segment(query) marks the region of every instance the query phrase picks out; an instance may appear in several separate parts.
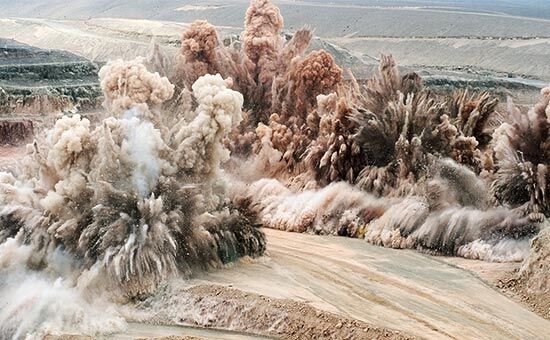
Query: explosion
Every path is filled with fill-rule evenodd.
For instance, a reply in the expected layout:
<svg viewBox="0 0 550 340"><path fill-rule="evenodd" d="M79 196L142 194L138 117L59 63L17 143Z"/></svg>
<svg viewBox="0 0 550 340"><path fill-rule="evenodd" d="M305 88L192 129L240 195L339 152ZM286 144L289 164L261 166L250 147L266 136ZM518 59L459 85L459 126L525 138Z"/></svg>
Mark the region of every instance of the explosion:
<svg viewBox="0 0 550 340"><path fill-rule="evenodd" d="M496 165L495 179L493 183L493 192L499 201L517 207L531 214L534 219L544 219L544 216L550 216L550 174L548 170L550 166L550 87L542 90L542 99L537 105L526 113L509 103L509 121L501 125L495 132L494 148Z"/></svg>
<svg viewBox="0 0 550 340"><path fill-rule="evenodd" d="M61 252L75 263L75 283L80 289L107 288L115 295L133 297L151 293L170 276L179 273L186 275L231 261L243 256L257 256L263 253L265 246L263 235L248 218L231 206L224 194L223 183L218 175L220 164L228 155L221 141L241 120L242 95L227 88L227 83L221 76L206 75L195 81L192 89L197 105L190 123L183 117L191 114L179 113L180 121L170 128L163 125L161 104L173 95L173 87L166 78L148 72L139 60L126 62L120 60L107 64L100 72L106 109L119 117L108 117L94 128L89 120L78 115L60 118L44 138L31 145L27 165L19 176L1 173L1 242L30 248L27 264L31 268L45 268L52 265L52 253Z"/></svg>
<svg viewBox="0 0 550 340"><path fill-rule="evenodd" d="M256 66L253 73L260 84L265 84L269 82L275 67L276 60L280 53L281 48L283 44L283 40L280 34L283 26L283 19L278 8L268 0L259 0L257 1L252 1L246 13L245 28L241 36L244 51L249 60Z"/></svg>
<svg viewBox="0 0 550 340"><path fill-rule="evenodd" d="M330 54L322 50L306 52L313 35L306 27L287 40L282 36L283 21L278 8L268 0L251 0L240 39L223 45L214 26L205 21L196 21L182 34L180 55L171 63L163 58L155 58L169 78L148 71L145 59L109 62L99 73L107 112L112 115L95 125L80 115L61 117L52 129L28 147L29 154L19 173L0 173L0 270L7 276L18 262L34 271L57 267L55 254L61 254L71 265L64 284L87 292L104 288L118 298L136 298L154 292L173 274L186 276L247 256L261 256L267 246L258 225L281 230L356 237L384 247L418 249L426 252L493 261L522 261L528 257L530 242L544 227L544 222L550 215L550 104L550 87L542 91L542 101L527 113L509 103L507 117L490 93L472 94L460 90L451 95L434 93L423 86L421 78L413 72L402 76L392 56L382 56L377 76L362 82L345 74ZM533 244L530 262L541 256L541 236ZM0 321L19 317L19 309L0 314ZM528 277L540 276L534 263L525 272ZM17 334L15 330L0 330L0 334ZM0 282L0 294L10 283ZM163 55L158 45L155 56Z"/></svg>
<svg viewBox="0 0 550 340"><path fill-rule="evenodd" d="M220 65L216 62L221 58L217 55L219 52L219 39L216 30L214 26L205 21L200 20L192 23L187 31L183 35L181 41L181 54L178 61L178 72L177 79L185 79L185 85L189 86L201 76L207 74L215 74L220 72Z"/></svg>
<svg viewBox="0 0 550 340"><path fill-rule="evenodd" d="M239 73L228 74L237 89L242 89L242 79L257 79L261 71L270 73L271 91L265 91L260 80L249 84L245 88L255 88L252 105L245 102L245 117L239 128L234 130L226 141L234 156L229 171L249 186L237 185L232 192L234 204L256 214L264 226L292 231L345 235L364 238L371 243L400 248L417 248L433 252L496 261L520 261L527 257L529 242L543 226L523 210L510 210L495 192L502 170L498 148L502 117L497 100L488 93L473 94L460 90L451 95L434 93L423 86L421 79L416 73L401 75L393 58L382 56L378 75L362 83L352 77L344 80L342 71L326 51L315 51L303 56L311 36L307 29L299 31L285 45L278 36L282 26L278 13L267 1L252 1L241 39L243 50L230 46L233 61L249 61L253 66L245 78ZM301 42L294 57L274 69L273 55L281 54L296 42ZM543 103L538 105L537 113L547 109ZM545 196L540 193L534 196L539 202ZM256 22L268 23L258 30ZM519 182L527 191L530 186ZM256 53L262 47L264 54Z"/></svg>
<svg viewBox="0 0 550 340"><path fill-rule="evenodd" d="M231 195L234 204L257 215L264 226L291 231L344 235L363 238L375 244L400 248L417 248L439 253L496 261L520 261L527 256L530 240L542 227L522 211L505 209L495 197L492 179L500 176L499 155L492 136L499 134L502 114L497 111L498 101L486 93L476 94L460 91L450 95L434 93L424 87L420 77L414 73L401 75L392 56L382 56L378 76L361 83L354 78L344 79L342 70L328 52L320 50L304 55L312 34L307 28L298 31L286 44L281 35L283 21L277 8L268 1L251 1L240 43L232 43L226 47L217 43L205 63L205 69L221 69L215 65L232 65L223 69L223 75L233 80L233 87L244 94L244 118L239 127L231 132L225 143L233 153L227 170L247 185L235 185ZM218 41L217 34L205 22L196 22L183 36L212 37L195 41ZM190 48L184 42L181 53L188 56Z"/></svg>

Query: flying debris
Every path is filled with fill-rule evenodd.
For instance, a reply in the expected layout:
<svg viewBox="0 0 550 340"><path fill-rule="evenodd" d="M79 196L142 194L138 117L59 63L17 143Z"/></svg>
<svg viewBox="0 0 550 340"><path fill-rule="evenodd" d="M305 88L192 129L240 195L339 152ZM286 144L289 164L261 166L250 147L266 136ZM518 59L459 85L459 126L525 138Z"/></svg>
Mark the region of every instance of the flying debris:
<svg viewBox="0 0 550 340"><path fill-rule="evenodd" d="M269 1L252 1L240 39L226 46L221 43L213 27L202 21L194 24L183 36L182 53L188 61L199 60L191 48L210 51L200 54L204 72L215 70L232 80L232 87L244 94L244 119L224 141L232 153L231 161L225 166L237 181L231 194L236 205L257 215L263 226L291 231L341 235L363 238L372 243L389 247L419 249L425 251L491 261L521 261L528 257L531 240L544 228L548 213L548 184L546 166L548 143L548 89L543 90L541 103L526 113L510 104L506 110L488 93L473 93L463 90L448 94L435 93L424 87L421 77L415 73L401 74L394 59L388 55L381 57L378 75L371 79L359 82L349 71L347 77L328 52L321 50L305 54L313 34L305 27L287 40L282 39L283 20L275 6Z"/></svg>
<svg viewBox="0 0 550 340"><path fill-rule="evenodd" d="M102 295L109 301L130 301L152 294L173 277L185 277L246 257L263 256L267 243L259 226L283 230L360 238L375 245L492 261L528 261L523 273L532 288L547 293L548 256L547 218L550 214L550 87L543 90L541 102L527 112L510 102L506 110L488 93L434 93L425 87L418 73L401 74L394 58L382 55L377 76L362 82L341 68L331 54L323 50L307 51L313 34L307 27L287 37L282 34L283 19L278 8L268 0L251 0L241 37L223 42L213 25L203 20L192 23L182 35L180 52L175 60L168 60L158 44L149 58L111 61L99 71L106 115L97 124L78 114L63 117L28 146L28 154L17 173L0 172L0 298L7 297L19 281L42 286L53 295L43 296L44 310L32 305L38 296L22 292L8 300L0 299L0 325L30 317L20 328L0 327L0 337L17 337L27 331L45 332L71 329L65 322L44 324L36 315L50 312L51 296L60 296L59 301L78 301L96 317L100 313L90 297ZM87 319L84 311L71 305L58 314L67 324L82 324L90 334L98 328L82 321ZM117 330L124 325L115 311L106 322Z"/></svg>
<svg viewBox="0 0 550 340"><path fill-rule="evenodd" d="M131 298L152 292L169 277L178 273L185 276L235 260L241 257L262 255L265 248L264 236L249 219L233 207L224 194L224 183L220 176L220 163L229 156L221 141L241 120L242 94L227 88L227 82L218 75L203 75L193 85L193 95L197 103L193 114L175 113L165 115L160 105L173 95L173 87L166 78L147 71L139 59L131 62L115 61L101 68L100 75L107 111L113 115L94 126L89 120L78 115L59 119L52 130L29 146L29 155L19 175L2 173L0 183L0 236L3 249L19 247L23 250L0 251L3 278L21 270L10 256L24 256L16 261L34 270L55 267L58 252L70 263L71 290L107 290L117 298ZM29 311L24 307L8 311L13 319ZM11 336L15 330L7 330L0 334ZM193 120L187 122L185 116L194 116ZM11 286L6 282L0 289Z"/></svg>

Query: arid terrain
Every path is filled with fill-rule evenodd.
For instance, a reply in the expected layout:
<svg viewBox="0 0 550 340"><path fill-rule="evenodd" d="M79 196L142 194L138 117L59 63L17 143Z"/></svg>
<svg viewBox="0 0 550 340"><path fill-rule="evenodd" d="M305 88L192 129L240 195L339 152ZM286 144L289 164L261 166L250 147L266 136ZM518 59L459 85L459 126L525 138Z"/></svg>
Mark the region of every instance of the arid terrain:
<svg viewBox="0 0 550 340"><path fill-rule="evenodd" d="M327 43L345 49L353 60L342 65L353 68L360 77L372 74L381 53L390 53L397 57L402 65L435 77L442 77L454 84L484 88L483 83L500 78L497 84L512 82L525 85L526 89L518 86L512 89L531 91L531 96L550 81L550 69L547 62L550 52L550 18L545 18L540 6L547 6L544 1L527 4L506 4L480 5L466 1L437 6L429 5L421 1L397 3L371 2L279 1L279 5L285 21L285 30L290 33L304 26L315 28L315 35ZM205 19L219 27L224 35L239 34L243 23L242 16L248 5L246 0L209 1L198 4L193 1L167 1L160 5L154 1L127 2L121 1L114 5L105 5L103 1L92 2L84 1L69 10L62 1L36 1L5 5L4 20L0 19L0 35L39 47L65 49L99 62L115 57L127 57L129 53L149 54L151 41L173 47L175 52L182 26L198 19ZM519 91L508 91L512 96Z"/></svg>
<svg viewBox="0 0 550 340"><path fill-rule="evenodd" d="M277 112L252 131L242 131L244 146L226 142L242 120L249 124L249 114L281 100L280 112L295 104L297 116L309 110L320 115L303 121L298 132L323 138L323 132L309 133L311 124L334 129L329 141L338 145L319 160L323 167L351 148L339 133L362 121L331 122L319 118L323 113L336 120L351 111L341 98L366 98L351 92L356 79L345 72L348 68L360 82L380 74L414 89L426 86L419 108L446 96L448 101L435 108L460 111L473 110L468 123L492 110L491 133L506 120L506 112L541 111L550 77L550 5L545 1L483 3L467 0L429 2L422 0L275 1L284 19L280 47L294 42L295 32L304 27L313 28L313 37L302 55L321 48L331 55L324 67L338 69L334 89L349 91L337 101L327 93L304 92L335 109L328 114L295 92L276 94L277 85L294 82L282 77L272 84L254 78L251 99L231 88L234 80L191 78L213 59L231 56L234 69L242 60L226 51L208 58L183 42L182 32L198 33L197 44L208 44L209 37L190 23L202 18L216 26L222 46L239 46L249 0L92 1L88 0L0 0L0 247L0 298L14 298L10 311L0 311L0 338L6 333L25 340L20 332L63 309L42 328L57 330L44 338L50 340L117 339L489 339L549 339L550 297L543 269L535 273L536 283L526 282L527 258L533 234L548 230L548 220L539 206L504 204L494 209L482 197L493 160L447 168L428 156L419 161L437 167L437 179L411 195L429 197L417 205L397 194L372 196L339 181L336 186L307 183L303 164L291 169L272 161L273 157L287 161L286 145L276 151L277 143L292 140ZM485 158L481 127L450 127L447 114L432 131L468 135L451 145L474 145L456 158ZM412 240L398 230L383 229L393 223L392 211L412 216L404 220L423 233L422 220L436 231ZM239 147L256 151L265 173L249 175L260 167L254 162L246 163ZM482 225L489 229L493 217L498 225L467 244L465 234ZM407 127L414 103L399 91L400 108L405 107ZM109 289L122 293L103 305L103 275ZM181 58L186 52L200 60L181 73ZM461 101L455 90L464 90L489 93ZM394 87L366 82L380 98ZM386 62L404 75L392 77L383 71ZM545 167L539 167L542 180L529 182L547 188ZM408 128L395 134L397 147L404 140ZM239 154L221 167L225 151ZM538 261L548 267L547 252L539 251ZM371 240L366 228L383 225ZM294 66L303 60L299 53L288 65ZM418 156L412 148L407 153L390 157ZM64 257L74 243L77 255ZM29 256L29 243L41 251ZM177 121L170 110L187 115ZM330 173L328 183L344 179ZM96 165L110 174L105 176L93 170ZM528 192L544 203L546 195ZM57 240L47 247L46 234ZM267 105L260 96L272 92ZM291 67L284 70L292 77L297 71ZM426 205L435 213L419 213ZM350 219L351 212L367 220ZM537 151L524 153L537 159ZM74 333L68 325L79 324ZM19 178L8 173L25 173Z"/></svg>
<svg viewBox="0 0 550 340"><path fill-rule="evenodd" d="M265 229L271 246L268 256L255 262L207 274L198 283L216 283L267 296L305 301L317 308L373 324L395 329L422 338L477 338L486 336L508 338L537 338L545 336L539 332L550 325L549 321L535 315L508 298L498 293L488 280L482 280L474 273L489 270L493 264L469 260L460 266L480 266L471 272L447 264L445 260L408 251L391 250L368 245L362 241L336 237L321 237L313 235L298 235ZM514 263L504 265L504 268L514 268Z"/></svg>
<svg viewBox="0 0 550 340"><path fill-rule="evenodd" d="M237 338L246 335L253 339L254 335L298 339L324 333L329 338L417 338L440 339L492 337L514 339L542 339L546 336L539 330L550 327L550 315L534 301L525 300L520 287L512 283L522 263L517 262L497 263L460 258L428 255L411 250L395 250L371 245L362 240L331 236L308 235L265 229L269 247L266 255L258 259L244 259L222 269L202 274L191 280L174 280L158 293L134 306L126 306L122 312L130 323L127 332L113 335L112 339L133 339L139 337L157 337L173 335L191 335L206 339ZM24 148L4 148L0 158L0 169L7 169L24 156ZM204 331L187 327L205 327Z"/></svg>

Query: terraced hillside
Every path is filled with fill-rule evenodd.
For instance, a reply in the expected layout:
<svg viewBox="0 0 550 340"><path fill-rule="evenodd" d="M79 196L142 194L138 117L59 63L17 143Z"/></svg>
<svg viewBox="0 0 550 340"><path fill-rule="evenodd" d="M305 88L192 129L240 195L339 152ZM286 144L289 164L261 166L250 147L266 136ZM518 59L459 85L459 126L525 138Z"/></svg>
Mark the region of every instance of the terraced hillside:
<svg viewBox="0 0 550 340"><path fill-rule="evenodd" d="M0 39L0 113L4 119L6 115L25 114L33 116L73 109L73 108L88 109L96 107L99 103L98 98L100 93L97 75L98 67L86 59L66 51L40 49L19 43L13 40Z"/></svg>
<svg viewBox="0 0 550 340"><path fill-rule="evenodd" d="M97 75L97 66L86 59L64 51L40 49L19 43L13 40L0 39L0 144L19 144L29 139L33 132L33 127L36 122L42 120L52 114L75 109L88 110L97 107L100 103L99 97L100 93Z"/></svg>

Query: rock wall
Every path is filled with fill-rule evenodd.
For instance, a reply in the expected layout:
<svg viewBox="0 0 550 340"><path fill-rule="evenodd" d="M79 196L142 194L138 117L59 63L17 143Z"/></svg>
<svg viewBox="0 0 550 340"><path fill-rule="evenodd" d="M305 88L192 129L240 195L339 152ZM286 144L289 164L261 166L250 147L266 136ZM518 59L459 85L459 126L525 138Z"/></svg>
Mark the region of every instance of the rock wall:
<svg viewBox="0 0 550 340"><path fill-rule="evenodd" d="M33 122L29 120L21 120L17 121L0 121L0 146L5 145L19 145L24 143L30 141L34 134Z"/></svg>
<svg viewBox="0 0 550 340"><path fill-rule="evenodd" d="M74 109L87 110L99 107L101 103L101 94L97 77L98 66L86 59L65 51L40 49L19 43L13 40L0 39L0 116L25 114L26 115L45 115Z"/></svg>

